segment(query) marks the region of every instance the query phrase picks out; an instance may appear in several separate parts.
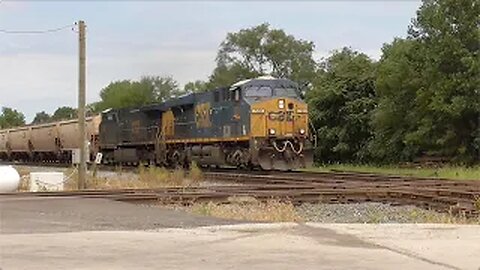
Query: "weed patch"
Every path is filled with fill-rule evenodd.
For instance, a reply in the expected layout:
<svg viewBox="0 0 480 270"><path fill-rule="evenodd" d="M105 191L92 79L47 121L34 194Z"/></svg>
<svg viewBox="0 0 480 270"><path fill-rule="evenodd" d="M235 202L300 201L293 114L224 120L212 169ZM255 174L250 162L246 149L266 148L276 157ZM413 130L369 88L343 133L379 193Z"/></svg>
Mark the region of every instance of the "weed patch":
<svg viewBox="0 0 480 270"><path fill-rule="evenodd" d="M476 195L474 201L475 199L474 203L476 210L480 212L480 195Z"/></svg>
<svg viewBox="0 0 480 270"><path fill-rule="evenodd" d="M189 171L178 169L171 171L165 168L152 166L148 167L143 166L139 166L136 174L134 173L124 172L120 166L116 168L112 175L106 176L98 176L94 177L89 175L87 179L87 189L145 189L152 188L192 186L198 185L203 179L203 175L195 170L200 170L196 167L192 166ZM70 190L74 190L77 188L78 176L77 172L73 172L73 176L65 182L65 189Z"/></svg>
<svg viewBox="0 0 480 270"><path fill-rule="evenodd" d="M276 222L299 222L303 220L297 213L292 203L273 200L265 202L260 202L253 198L245 198L231 198L228 204L219 204L211 202L195 204L188 210L192 213L201 215L212 216L220 218L253 221Z"/></svg>

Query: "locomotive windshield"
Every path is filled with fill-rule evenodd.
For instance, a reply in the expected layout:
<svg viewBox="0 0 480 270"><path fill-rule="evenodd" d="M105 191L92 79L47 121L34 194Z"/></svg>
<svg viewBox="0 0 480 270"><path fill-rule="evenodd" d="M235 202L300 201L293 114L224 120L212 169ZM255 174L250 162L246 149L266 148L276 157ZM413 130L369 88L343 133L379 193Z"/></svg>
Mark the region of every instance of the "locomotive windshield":
<svg viewBox="0 0 480 270"><path fill-rule="evenodd" d="M256 86L251 86L246 89L245 97L268 97L272 96L272 89L268 86L260 86L262 87Z"/></svg>
<svg viewBox="0 0 480 270"><path fill-rule="evenodd" d="M293 88L275 88L275 96L292 97L297 97L297 91Z"/></svg>
<svg viewBox="0 0 480 270"><path fill-rule="evenodd" d="M279 87L273 89L269 86L251 86L246 88L245 95L247 97L269 97L273 96L290 97L298 97L297 91L293 88L289 88Z"/></svg>

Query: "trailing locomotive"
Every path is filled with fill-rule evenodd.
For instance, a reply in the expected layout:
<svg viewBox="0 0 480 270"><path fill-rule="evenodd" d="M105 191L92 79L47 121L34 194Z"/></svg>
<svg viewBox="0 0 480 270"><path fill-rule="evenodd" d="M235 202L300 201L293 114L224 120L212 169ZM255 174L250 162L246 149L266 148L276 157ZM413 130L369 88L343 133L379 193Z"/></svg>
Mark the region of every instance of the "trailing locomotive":
<svg viewBox="0 0 480 270"><path fill-rule="evenodd" d="M231 86L203 93L194 93L162 103L136 108L108 110L97 116L87 118L87 136L91 161L99 151L103 157L102 162L106 164L135 164L142 163L165 166L188 166L192 161L202 166L234 166L248 168L260 168L266 170L289 170L309 166L312 162L312 146L310 138L307 104L300 99L298 85L288 79L277 79L270 77L260 77L255 79L241 81ZM0 130L0 159L57 162L70 162L74 150L78 148L78 120L65 121Z"/></svg>
<svg viewBox="0 0 480 270"><path fill-rule="evenodd" d="M103 112L99 132L99 150L103 155L103 162L108 164L123 163L136 163L140 162L165 166L187 166L193 161L202 166L233 166L251 168L258 167L265 170L289 170L309 166L312 162L312 146L310 140L307 105L299 96L298 84L286 79L277 79L270 77L261 77L239 82L229 87L202 93L194 93L159 104L139 108L110 110Z"/></svg>

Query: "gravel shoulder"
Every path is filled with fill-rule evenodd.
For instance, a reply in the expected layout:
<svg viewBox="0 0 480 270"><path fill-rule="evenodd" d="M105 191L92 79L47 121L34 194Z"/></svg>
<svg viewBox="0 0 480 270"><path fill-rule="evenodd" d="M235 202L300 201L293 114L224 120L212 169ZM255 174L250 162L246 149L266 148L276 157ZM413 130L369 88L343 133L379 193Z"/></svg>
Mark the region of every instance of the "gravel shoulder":
<svg viewBox="0 0 480 270"><path fill-rule="evenodd" d="M451 223L459 220L447 213L441 213L431 210L427 210L413 206L394 206L387 204L377 203L348 204L304 204L296 208L297 213L307 222L334 223Z"/></svg>

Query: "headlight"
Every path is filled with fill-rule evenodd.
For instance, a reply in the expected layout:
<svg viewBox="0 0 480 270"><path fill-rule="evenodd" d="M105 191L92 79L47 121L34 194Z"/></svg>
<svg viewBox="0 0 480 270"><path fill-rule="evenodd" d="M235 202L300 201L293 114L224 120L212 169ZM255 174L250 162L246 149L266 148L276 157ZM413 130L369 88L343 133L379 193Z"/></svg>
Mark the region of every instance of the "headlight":
<svg viewBox="0 0 480 270"><path fill-rule="evenodd" d="M251 113L254 114L261 114L265 113L265 110L263 109L252 109Z"/></svg>
<svg viewBox="0 0 480 270"><path fill-rule="evenodd" d="M306 129L300 129L299 132L301 135L304 135L306 131L304 130Z"/></svg>
<svg viewBox="0 0 480 270"><path fill-rule="evenodd" d="M304 109L298 109L297 112L299 114L307 114L308 112L308 110Z"/></svg>
<svg viewBox="0 0 480 270"><path fill-rule="evenodd" d="M269 135L275 135L276 132L275 129L269 129Z"/></svg>
<svg viewBox="0 0 480 270"><path fill-rule="evenodd" d="M285 107L285 100L284 99L280 99L278 102L278 105L279 109L284 109Z"/></svg>

